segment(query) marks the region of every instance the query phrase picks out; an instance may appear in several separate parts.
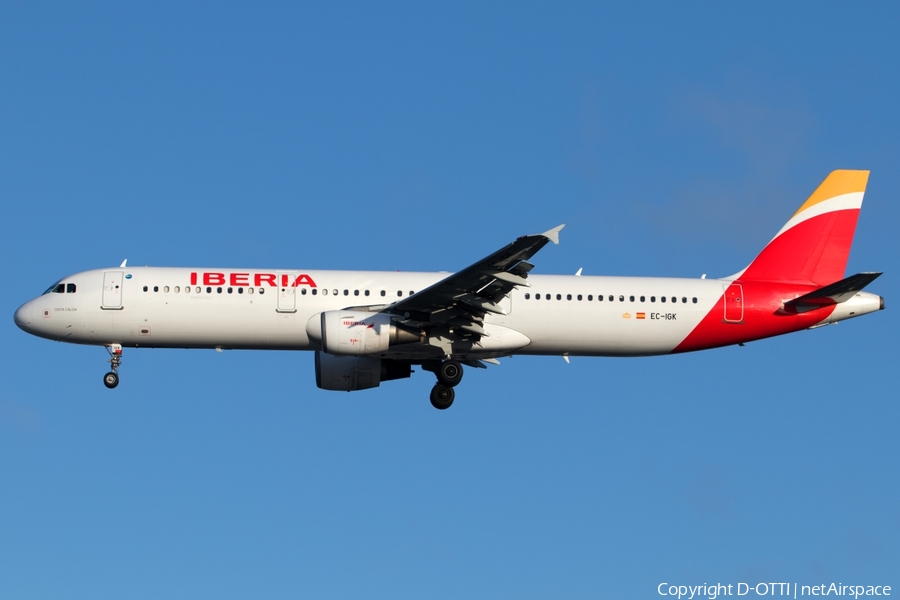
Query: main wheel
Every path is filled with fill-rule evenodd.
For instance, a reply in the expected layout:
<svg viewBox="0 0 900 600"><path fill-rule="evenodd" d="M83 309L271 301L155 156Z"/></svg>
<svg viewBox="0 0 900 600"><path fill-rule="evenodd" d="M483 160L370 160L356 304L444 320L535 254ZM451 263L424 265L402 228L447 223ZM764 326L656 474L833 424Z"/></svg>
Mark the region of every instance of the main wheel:
<svg viewBox="0 0 900 600"><path fill-rule="evenodd" d="M105 375L103 380L104 384L107 388L112 389L116 387L119 383L119 379L118 375L114 372L110 372Z"/></svg>
<svg viewBox="0 0 900 600"><path fill-rule="evenodd" d="M449 387L454 387L460 383L464 373L462 365L458 361L452 360L449 360L442 362L438 370L437 375L439 382Z"/></svg>
<svg viewBox="0 0 900 600"><path fill-rule="evenodd" d="M454 401L455 395L453 388L439 383L434 386L431 392L430 397L431 402L434 407L439 410L444 410L450 407Z"/></svg>

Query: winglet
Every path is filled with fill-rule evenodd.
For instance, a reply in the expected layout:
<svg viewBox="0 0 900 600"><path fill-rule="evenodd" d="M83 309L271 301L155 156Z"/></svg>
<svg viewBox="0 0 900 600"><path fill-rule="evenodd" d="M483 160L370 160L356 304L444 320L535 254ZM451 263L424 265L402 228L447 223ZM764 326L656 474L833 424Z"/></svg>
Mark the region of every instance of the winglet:
<svg viewBox="0 0 900 600"><path fill-rule="evenodd" d="M558 226L541 234L542 235L547 238L555 244L559 245L559 232L565 227L565 223Z"/></svg>
<svg viewBox="0 0 900 600"><path fill-rule="evenodd" d="M127 259L125 259L120 266L120 268L126 268Z"/></svg>

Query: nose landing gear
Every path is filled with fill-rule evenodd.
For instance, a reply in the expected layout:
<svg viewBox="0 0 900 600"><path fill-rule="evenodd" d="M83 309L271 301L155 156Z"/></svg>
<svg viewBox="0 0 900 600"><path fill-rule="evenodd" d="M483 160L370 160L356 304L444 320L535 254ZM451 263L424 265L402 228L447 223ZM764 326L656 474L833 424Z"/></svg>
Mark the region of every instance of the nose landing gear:
<svg viewBox="0 0 900 600"><path fill-rule="evenodd" d="M110 389L115 388L119 382L119 377L117 373L118 368L121 366L122 358L122 346L119 344L112 344L106 347L106 348L110 356L109 362L111 366L111 371L104 375L103 381L105 386Z"/></svg>
<svg viewBox="0 0 900 600"><path fill-rule="evenodd" d="M455 395L454 387L460 383L464 373L462 365L457 360L446 360L435 366L431 369L435 374L438 381L432 390L430 396L430 400L435 409L444 410L450 407L454 401Z"/></svg>

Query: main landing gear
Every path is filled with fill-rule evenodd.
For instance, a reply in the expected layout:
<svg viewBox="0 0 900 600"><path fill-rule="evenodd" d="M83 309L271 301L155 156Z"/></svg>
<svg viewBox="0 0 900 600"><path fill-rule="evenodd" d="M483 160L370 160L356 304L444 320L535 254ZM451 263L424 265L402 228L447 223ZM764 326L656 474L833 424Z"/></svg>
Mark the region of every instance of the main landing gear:
<svg viewBox="0 0 900 600"><path fill-rule="evenodd" d="M452 360L447 360L435 365L431 365L431 368L425 367L425 368L434 372L438 380L431 392L430 396L430 400L433 406L440 410L444 410L450 407L454 401L455 395L454 387L459 384L463 376L463 367L458 361Z"/></svg>
<svg viewBox="0 0 900 600"><path fill-rule="evenodd" d="M119 344L112 344L106 347L106 348L110 356L109 362L111 366L111 371L104 375L103 381L105 386L110 389L115 388L119 382L119 377L117 373L118 368L121 366L122 358L122 346Z"/></svg>

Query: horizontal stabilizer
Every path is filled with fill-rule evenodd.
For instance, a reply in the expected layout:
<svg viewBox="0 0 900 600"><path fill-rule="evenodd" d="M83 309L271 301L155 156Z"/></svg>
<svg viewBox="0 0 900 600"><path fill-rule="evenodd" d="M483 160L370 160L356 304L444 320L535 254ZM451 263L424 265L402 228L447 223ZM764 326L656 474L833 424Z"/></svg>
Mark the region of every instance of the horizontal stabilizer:
<svg viewBox="0 0 900 600"><path fill-rule="evenodd" d="M851 298L882 274L881 272L863 272L851 276L784 303L786 307L793 307L801 310L842 303Z"/></svg>

